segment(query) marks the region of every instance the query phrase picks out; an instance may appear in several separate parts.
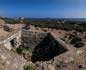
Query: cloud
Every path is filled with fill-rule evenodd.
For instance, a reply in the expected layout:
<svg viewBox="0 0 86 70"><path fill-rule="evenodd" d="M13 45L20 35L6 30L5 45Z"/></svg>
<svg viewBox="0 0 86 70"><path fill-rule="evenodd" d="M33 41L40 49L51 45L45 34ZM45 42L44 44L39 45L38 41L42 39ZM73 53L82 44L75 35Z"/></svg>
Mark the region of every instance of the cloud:
<svg viewBox="0 0 86 70"><path fill-rule="evenodd" d="M77 10L74 9L72 10L65 11L64 16L66 18L86 18L86 9L75 9Z"/></svg>

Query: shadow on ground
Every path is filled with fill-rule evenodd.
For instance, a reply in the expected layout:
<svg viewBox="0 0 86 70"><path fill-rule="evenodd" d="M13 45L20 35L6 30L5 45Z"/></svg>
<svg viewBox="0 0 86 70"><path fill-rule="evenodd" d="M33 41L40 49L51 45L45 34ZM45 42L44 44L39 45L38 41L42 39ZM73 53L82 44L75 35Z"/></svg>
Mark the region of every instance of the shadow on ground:
<svg viewBox="0 0 86 70"><path fill-rule="evenodd" d="M31 60L32 62L41 61L47 61L55 57L56 56L57 56L67 51L67 49L61 45L49 34L48 35L48 36L44 38L42 42L39 42L41 43L37 45L34 50L32 54Z"/></svg>

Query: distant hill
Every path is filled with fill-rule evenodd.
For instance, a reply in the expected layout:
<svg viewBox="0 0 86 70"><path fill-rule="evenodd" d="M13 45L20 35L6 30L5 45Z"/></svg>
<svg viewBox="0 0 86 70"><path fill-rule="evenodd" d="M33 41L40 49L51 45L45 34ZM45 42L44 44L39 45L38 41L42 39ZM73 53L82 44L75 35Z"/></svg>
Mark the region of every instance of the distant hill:
<svg viewBox="0 0 86 70"><path fill-rule="evenodd" d="M75 21L82 22L86 22L86 18L59 18L61 19L69 21Z"/></svg>

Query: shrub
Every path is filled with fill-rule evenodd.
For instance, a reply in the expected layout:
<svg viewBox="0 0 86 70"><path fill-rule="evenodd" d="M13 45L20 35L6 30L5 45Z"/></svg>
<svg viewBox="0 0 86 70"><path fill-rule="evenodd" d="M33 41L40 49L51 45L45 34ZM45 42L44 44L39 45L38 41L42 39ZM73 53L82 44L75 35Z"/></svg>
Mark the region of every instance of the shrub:
<svg viewBox="0 0 86 70"><path fill-rule="evenodd" d="M22 48L21 46L16 49L16 50L18 54L22 54L23 52L23 46Z"/></svg>
<svg viewBox="0 0 86 70"><path fill-rule="evenodd" d="M74 44L80 41L81 41L83 40L79 37L75 37L71 40L71 44Z"/></svg>
<svg viewBox="0 0 86 70"><path fill-rule="evenodd" d="M78 42L73 46L79 48L83 46L85 44L81 42Z"/></svg>
<svg viewBox="0 0 86 70"><path fill-rule="evenodd" d="M11 32L13 29L8 27L9 26L5 26L3 27L5 31Z"/></svg>
<svg viewBox="0 0 86 70"><path fill-rule="evenodd" d="M28 65L25 65L24 68L24 70L33 70L33 67Z"/></svg>

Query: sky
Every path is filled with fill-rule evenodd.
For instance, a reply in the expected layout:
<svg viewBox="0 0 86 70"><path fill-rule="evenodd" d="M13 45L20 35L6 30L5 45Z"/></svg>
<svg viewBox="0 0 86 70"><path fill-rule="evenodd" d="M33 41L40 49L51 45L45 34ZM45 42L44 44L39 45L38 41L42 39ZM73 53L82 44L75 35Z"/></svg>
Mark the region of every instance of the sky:
<svg viewBox="0 0 86 70"><path fill-rule="evenodd" d="M38 18L86 18L86 0L0 0L0 16L3 17L23 17Z"/></svg>

